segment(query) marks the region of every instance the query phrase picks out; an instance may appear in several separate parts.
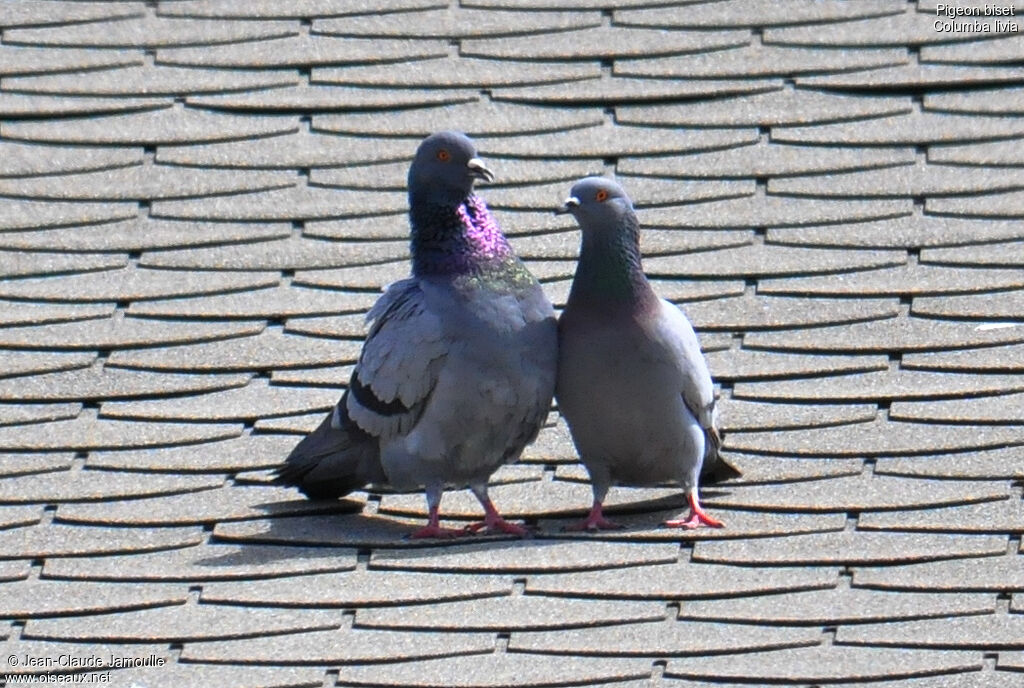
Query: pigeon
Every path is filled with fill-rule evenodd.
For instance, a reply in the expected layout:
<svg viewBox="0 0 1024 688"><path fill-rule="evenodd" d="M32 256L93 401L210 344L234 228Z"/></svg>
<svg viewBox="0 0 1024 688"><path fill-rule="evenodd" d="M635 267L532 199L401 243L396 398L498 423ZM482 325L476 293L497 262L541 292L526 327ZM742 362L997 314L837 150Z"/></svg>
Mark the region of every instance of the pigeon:
<svg viewBox="0 0 1024 688"><path fill-rule="evenodd" d="M558 369L555 400L591 478L594 500L590 513L574 530L611 529L619 526L603 516L602 505L611 484L643 486L669 482L681 484L690 504L689 517L665 522L665 526L689 528L724 525L702 508L697 491L703 468L713 482L740 474L719 456L720 441L712 380L692 325L676 306L656 295L642 270L639 242L639 224L630 199L618 184L604 177L588 177L575 184L559 213L572 213L582 230L580 255L567 303L558 321Z"/></svg>
<svg viewBox="0 0 1024 688"><path fill-rule="evenodd" d="M547 416L554 391L557 356L557 325L553 308L536 279L514 253L484 201L472 191L476 180L493 181L493 175L478 157L473 142L462 133L445 131L428 136L418 147L408 175L412 276L391 284L366 315L371 326L345 394L318 427L297 445L277 473L277 483L296 486L312 499L335 498L369 485L398 490L425 489L429 516L427 525L410 535L417 538L452 537L469 532L499 532L528 536L525 527L504 520L488 497L488 478L504 463L513 462L536 437ZM459 530L439 526L439 511L443 489L468 485L480 502L485 514L483 521Z"/></svg>

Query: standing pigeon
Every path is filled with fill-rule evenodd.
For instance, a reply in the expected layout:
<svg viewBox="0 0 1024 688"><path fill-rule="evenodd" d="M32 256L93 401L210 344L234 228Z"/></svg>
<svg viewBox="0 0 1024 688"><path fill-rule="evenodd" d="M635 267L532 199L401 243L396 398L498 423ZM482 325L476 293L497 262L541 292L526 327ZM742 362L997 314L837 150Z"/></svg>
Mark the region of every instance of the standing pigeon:
<svg viewBox="0 0 1024 688"><path fill-rule="evenodd" d="M691 324L676 306L656 296L642 270L638 222L629 198L617 183L602 177L588 177L575 184L561 211L573 214L582 229L581 253L568 301L558 323L559 349L556 394L559 410L568 423L575 445L591 477L594 500L589 516L573 529L602 529L619 527L602 516L602 505L611 484L650 485L668 481L678 482L687 494L691 510L690 518L665 522L667 526L693 528L703 525L718 527L724 525L701 508L697 486L703 469L716 471L720 479L739 473L720 458L712 380Z"/></svg>
<svg viewBox="0 0 1024 688"><path fill-rule="evenodd" d="M411 233L412 276L391 285L366 316L372 325L345 394L320 426L296 446L277 475L280 483L297 486L310 498L335 498L372 483L403 490L425 487L429 516L428 524L411 537L447 537L482 529L527 535L525 528L502 519L487 495L489 476L504 463L514 461L537 434L548 413L555 384L557 329L553 308L534 277L517 258L483 200L472 192L475 179L494 179L477 155L473 143L462 133L440 132L427 137L418 148L408 174ZM444 487L468 485L484 507L485 519L460 531L439 526L439 505Z"/></svg>

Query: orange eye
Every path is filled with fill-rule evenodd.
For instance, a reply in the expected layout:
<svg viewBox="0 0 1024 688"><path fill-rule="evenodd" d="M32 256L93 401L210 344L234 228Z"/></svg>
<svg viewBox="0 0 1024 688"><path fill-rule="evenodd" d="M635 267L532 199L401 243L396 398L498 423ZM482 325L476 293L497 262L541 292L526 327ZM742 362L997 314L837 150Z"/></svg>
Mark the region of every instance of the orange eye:
<svg viewBox="0 0 1024 688"><path fill-rule="evenodd" d="M443 162L449 161L451 157L450 153L445 149L440 149L437 154L437 159Z"/></svg>
<svg viewBox="0 0 1024 688"><path fill-rule="evenodd" d="M596 201L601 202L605 201L608 197L608 192L603 189L596 191L595 198Z"/></svg>

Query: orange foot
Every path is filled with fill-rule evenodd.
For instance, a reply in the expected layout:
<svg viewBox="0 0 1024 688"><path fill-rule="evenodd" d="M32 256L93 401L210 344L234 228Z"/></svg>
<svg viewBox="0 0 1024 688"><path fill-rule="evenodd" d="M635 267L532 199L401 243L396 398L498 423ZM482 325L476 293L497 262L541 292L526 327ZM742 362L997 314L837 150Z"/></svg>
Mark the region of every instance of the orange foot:
<svg viewBox="0 0 1024 688"><path fill-rule="evenodd" d="M569 531L592 531L622 529L623 525L607 519L603 515L602 506L601 502L595 501L590 512L586 518L578 523L565 527L564 530Z"/></svg>
<svg viewBox="0 0 1024 688"><path fill-rule="evenodd" d="M703 526L718 528L724 527L724 523L708 514L701 506L695 491L690 493L689 500L691 511L689 516L684 519L678 519L668 520L663 523L664 527L693 529Z"/></svg>

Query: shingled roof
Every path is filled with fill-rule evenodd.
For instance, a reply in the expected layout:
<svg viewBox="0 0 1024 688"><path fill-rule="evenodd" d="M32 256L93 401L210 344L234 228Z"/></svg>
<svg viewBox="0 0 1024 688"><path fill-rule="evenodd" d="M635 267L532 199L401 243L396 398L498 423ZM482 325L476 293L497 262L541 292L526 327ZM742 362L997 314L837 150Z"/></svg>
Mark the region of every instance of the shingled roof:
<svg viewBox="0 0 1024 688"><path fill-rule="evenodd" d="M109 672L108 685L129 687L546 686L601 684L703 688L759 685L938 688L1008 688L1024 684L1024 59L1022 0L788 0L166 0L143 2L3 0L0 9L0 482L0 685L15 685L12 674ZM657 527L686 506L677 489L612 488L609 511L629 527L595 535L560 530L589 507L589 485L557 413L519 464L498 471L492 495L502 512L537 529L536 538L473 537L455 542L413 542L404 537L425 515L422 495L359 493L334 503L312 502L270 483L270 471L338 399L365 334L363 315L385 285L408 272L405 170L420 137L444 127L472 135L499 179L482 192L556 305L566 298L579 240L572 221L549 213L577 177L614 174L637 201L647 273L694 320L721 394L726 449L745 477L705 490L705 503L728 527L684 532ZM468 492L451 492L442 509L456 523L479 512ZM1015 10L1009 17L948 15L992 6Z"/></svg>

